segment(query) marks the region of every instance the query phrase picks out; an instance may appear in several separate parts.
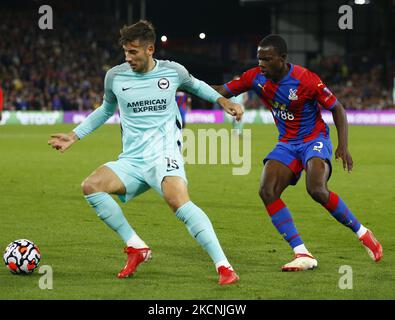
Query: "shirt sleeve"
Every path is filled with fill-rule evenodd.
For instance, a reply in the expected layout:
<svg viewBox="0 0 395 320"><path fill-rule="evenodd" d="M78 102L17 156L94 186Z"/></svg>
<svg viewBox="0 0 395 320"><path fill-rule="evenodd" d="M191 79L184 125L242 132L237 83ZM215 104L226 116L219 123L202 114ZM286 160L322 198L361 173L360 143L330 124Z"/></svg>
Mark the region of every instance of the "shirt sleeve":
<svg viewBox="0 0 395 320"><path fill-rule="evenodd" d="M114 76L115 74L114 69L110 69L106 74L104 81L104 92L103 101L102 105L95 110L79 125L73 130L80 139L88 135L102 125L114 114L117 107L117 99L112 89Z"/></svg>
<svg viewBox="0 0 395 320"><path fill-rule="evenodd" d="M102 105L94 111L79 125L73 130L80 140L91 133L106 122L114 113L118 104L114 103L108 103L105 99Z"/></svg>
<svg viewBox="0 0 395 320"><path fill-rule="evenodd" d="M112 88L113 88L113 81L115 73L114 74L113 69L110 69L106 74L104 81L104 93L103 100L110 104L116 103L118 101L117 100Z"/></svg>
<svg viewBox="0 0 395 320"><path fill-rule="evenodd" d="M319 103L322 107L328 110L330 110L334 108L337 102L337 98L335 96L328 88L323 82L318 75L312 72L310 72L310 81L314 95L314 97Z"/></svg>
<svg viewBox="0 0 395 320"><path fill-rule="evenodd" d="M259 72L259 68L255 68L248 70L241 75L239 79L237 79L230 81L224 85L225 89L231 94L234 96L236 96L251 89L252 89L254 79L255 79L258 72Z"/></svg>

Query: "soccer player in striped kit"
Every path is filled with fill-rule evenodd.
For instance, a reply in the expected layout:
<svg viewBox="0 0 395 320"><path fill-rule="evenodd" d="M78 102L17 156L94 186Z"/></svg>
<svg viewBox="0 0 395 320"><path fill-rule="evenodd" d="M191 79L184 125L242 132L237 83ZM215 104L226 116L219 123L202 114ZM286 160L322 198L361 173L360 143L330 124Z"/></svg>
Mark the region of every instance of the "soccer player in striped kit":
<svg viewBox="0 0 395 320"><path fill-rule="evenodd" d="M294 251L294 259L282 267L282 271L300 271L317 268L317 261L307 249L294 224L290 211L280 197L283 191L290 185L295 185L300 177L302 171L305 170L307 191L312 198L319 203L339 222L351 229L365 247L373 260L377 262L382 258L382 247L371 231L362 225L339 196L328 189L327 182L331 176L332 168L331 162L332 150L328 126L322 119L319 105L332 113L338 136L338 144L335 154L336 159L342 158L344 170L352 171L353 161L348 148L348 125L345 111L342 105L316 74L303 67L287 62L287 44L280 35L269 35L260 41L257 52L258 66L248 70L237 80L233 80L221 86L212 86L225 97L235 96L252 89L272 113L279 132L279 141L275 147L264 159L264 168L261 178L259 194L264 203L274 225Z"/></svg>

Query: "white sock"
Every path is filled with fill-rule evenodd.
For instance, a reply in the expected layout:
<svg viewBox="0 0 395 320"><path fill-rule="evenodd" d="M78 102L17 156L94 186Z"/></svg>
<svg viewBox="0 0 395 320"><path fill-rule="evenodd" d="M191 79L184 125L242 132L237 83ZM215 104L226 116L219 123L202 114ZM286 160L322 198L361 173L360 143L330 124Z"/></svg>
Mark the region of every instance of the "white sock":
<svg viewBox="0 0 395 320"><path fill-rule="evenodd" d="M356 233L356 234L358 237L359 238L363 235L365 234L368 229L361 224L360 228L359 229Z"/></svg>
<svg viewBox="0 0 395 320"><path fill-rule="evenodd" d="M136 233L132 235L126 243L126 244L129 248L130 246L136 249L144 248L148 248L148 247L144 241L143 241Z"/></svg>
<svg viewBox="0 0 395 320"><path fill-rule="evenodd" d="M293 248L295 254L310 254L310 253L307 249L304 244L302 244Z"/></svg>
<svg viewBox="0 0 395 320"><path fill-rule="evenodd" d="M224 259L226 260L222 260L216 263L215 266L218 273L218 268L221 266L223 266L227 268L228 268L233 271L233 269L229 262L227 261L229 260Z"/></svg>

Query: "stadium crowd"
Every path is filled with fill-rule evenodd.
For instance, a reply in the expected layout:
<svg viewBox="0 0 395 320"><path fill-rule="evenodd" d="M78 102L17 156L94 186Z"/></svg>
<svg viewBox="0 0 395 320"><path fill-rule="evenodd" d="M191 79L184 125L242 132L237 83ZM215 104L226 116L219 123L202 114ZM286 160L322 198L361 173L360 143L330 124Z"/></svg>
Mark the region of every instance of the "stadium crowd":
<svg viewBox="0 0 395 320"><path fill-rule="evenodd" d="M318 73L347 109L357 110L366 109L374 109L378 110L395 108L391 89L394 76L395 76L395 59L391 62L389 67L393 76L392 79L386 79L386 75L382 61L376 61L366 53L361 55L349 57L348 62L345 62L343 57L336 56L321 58L311 62L310 68Z"/></svg>
<svg viewBox="0 0 395 320"><path fill-rule="evenodd" d="M87 21L74 16L63 17L68 21L67 25L58 23L60 27L52 30L41 30L37 28L31 28L31 21L23 17L14 17L2 22L0 29L0 84L4 91L4 108L10 110L90 110L100 105L102 100L104 75L110 66L115 64L115 49L119 52L118 48L113 48L113 36L118 30L110 31L111 25L106 24L106 20L92 28Z"/></svg>
<svg viewBox="0 0 395 320"><path fill-rule="evenodd" d="M91 110L99 106L102 100L104 75L110 67L122 61L122 53L113 37L118 33L118 29L113 22L103 17L92 27L90 20L77 15L63 15L63 23L56 23L54 30L41 30L37 28L31 28L32 21L22 16L4 17L0 29L0 84L4 93L4 110ZM364 56L359 57L361 61L357 64L346 63L343 58L335 56L313 60L306 66L318 73L347 109L384 109L395 108L390 84L385 85L383 65ZM221 47L217 45L209 44L197 47L176 42L172 49L178 50L184 54L186 50L199 56L211 56L221 58L224 54L224 47L229 49L227 53L229 60L240 61L247 60L249 55L254 54L255 44L251 42L249 48L245 43L233 44L227 39L226 45ZM245 107L255 109L261 108L261 103L252 93ZM166 55L166 51L158 50L158 55ZM169 60L172 56L163 56Z"/></svg>

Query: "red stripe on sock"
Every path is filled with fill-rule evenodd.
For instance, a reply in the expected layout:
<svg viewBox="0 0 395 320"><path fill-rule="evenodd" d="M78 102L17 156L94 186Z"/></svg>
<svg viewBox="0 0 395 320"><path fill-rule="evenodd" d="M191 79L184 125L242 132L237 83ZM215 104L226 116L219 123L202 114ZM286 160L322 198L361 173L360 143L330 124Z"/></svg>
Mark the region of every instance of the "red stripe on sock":
<svg viewBox="0 0 395 320"><path fill-rule="evenodd" d="M330 192L329 197L328 203L323 206L329 211L332 212L337 208L339 200L339 196L335 193L334 192Z"/></svg>
<svg viewBox="0 0 395 320"><path fill-rule="evenodd" d="M270 204L266 206L266 208L270 216L272 216L280 210L287 206L285 204L281 199L277 199L277 200Z"/></svg>
<svg viewBox="0 0 395 320"><path fill-rule="evenodd" d="M294 239L300 236L301 235L297 234L293 236L289 239L286 241L290 242Z"/></svg>
<svg viewBox="0 0 395 320"><path fill-rule="evenodd" d="M278 228L283 225L285 224L293 221L293 219L289 219L287 220L286 220L282 222L277 225L274 226L277 228Z"/></svg>

